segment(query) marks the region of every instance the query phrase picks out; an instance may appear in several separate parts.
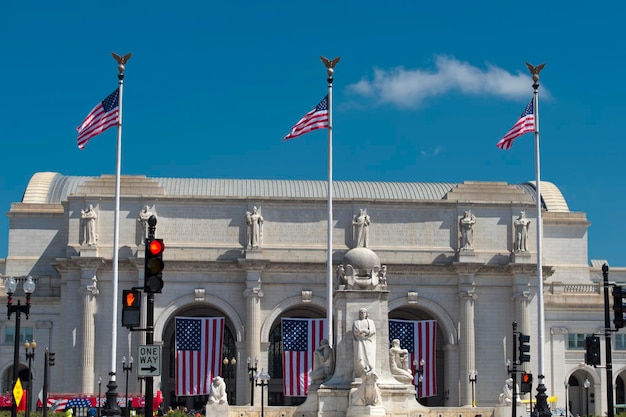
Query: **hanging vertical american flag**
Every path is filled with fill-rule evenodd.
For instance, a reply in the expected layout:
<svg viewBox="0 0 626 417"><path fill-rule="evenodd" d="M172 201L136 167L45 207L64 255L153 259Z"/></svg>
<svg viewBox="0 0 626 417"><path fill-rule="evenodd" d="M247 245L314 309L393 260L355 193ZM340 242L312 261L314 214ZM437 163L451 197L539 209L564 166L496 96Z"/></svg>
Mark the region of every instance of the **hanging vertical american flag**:
<svg viewBox="0 0 626 417"><path fill-rule="evenodd" d="M326 319L297 319L283 318L282 323L284 396L306 396L308 391L309 382L309 373L312 372L314 351L319 347L321 339L327 338L327 330Z"/></svg>
<svg viewBox="0 0 626 417"><path fill-rule="evenodd" d="M175 317L176 335L176 358L175 375L176 383L175 396L192 396L209 394L212 379L220 373L222 363L221 359L222 353L224 318Z"/></svg>
<svg viewBox="0 0 626 417"><path fill-rule="evenodd" d="M413 365L416 360L419 365L420 360L424 359L423 375L423 379L418 397L423 398L437 395L436 384L436 321L432 320L418 321L394 320L389 320L390 347L393 339L399 339L401 347L408 350L409 354L409 364ZM414 371L414 385L418 385L418 376Z"/></svg>

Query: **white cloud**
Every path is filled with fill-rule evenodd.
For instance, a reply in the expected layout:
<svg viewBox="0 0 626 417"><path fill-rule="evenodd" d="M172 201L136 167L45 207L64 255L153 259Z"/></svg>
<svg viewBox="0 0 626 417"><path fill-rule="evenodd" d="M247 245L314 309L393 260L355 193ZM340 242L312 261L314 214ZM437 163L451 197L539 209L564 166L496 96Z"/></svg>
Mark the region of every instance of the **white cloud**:
<svg viewBox="0 0 626 417"><path fill-rule="evenodd" d="M494 65L487 64L485 68L479 68L451 57L439 55L435 57L435 69L407 69L400 67L387 70L375 69L373 79L364 79L354 84L348 86L349 91L359 95L371 98L380 104L389 103L399 107L412 108L422 105L428 98L442 95L452 92L460 92L464 94L479 96L499 96L507 99L527 97L532 94L532 81L530 75L520 71L514 74Z"/></svg>

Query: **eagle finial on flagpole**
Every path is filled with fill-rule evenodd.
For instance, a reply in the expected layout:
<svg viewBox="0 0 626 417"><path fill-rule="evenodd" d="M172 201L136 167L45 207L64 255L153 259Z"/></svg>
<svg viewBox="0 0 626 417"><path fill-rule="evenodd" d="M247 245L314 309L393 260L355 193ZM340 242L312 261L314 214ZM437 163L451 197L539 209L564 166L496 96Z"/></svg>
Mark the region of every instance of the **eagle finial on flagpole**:
<svg viewBox="0 0 626 417"><path fill-rule="evenodd" d="M526 66L527 66L532 76L534 84L538 84L540 71L545 67L545 63L543 63L537 66L536 67L531 64L527 62L526 61Z"/></svg>
<svg viewBox="0 0 626 417"><path fill-rule="evenodd" d="M127 54L122 57L114 52L112 52L112 54L113 58L117 61L119 65L118 68L120 75L124 73L125 67L126 62L130 59L132 54L130 53Z"/></svg>
<svg viewBox="0 0 626 417"><path fill-rule="evenodd" d="M322 61L327 69L327 72L328 76L332 78L334 72L334 68L336 64L340 61L341 57L337 57L331 60L328 59L323 56L320 56L321 61Z"/></svg>

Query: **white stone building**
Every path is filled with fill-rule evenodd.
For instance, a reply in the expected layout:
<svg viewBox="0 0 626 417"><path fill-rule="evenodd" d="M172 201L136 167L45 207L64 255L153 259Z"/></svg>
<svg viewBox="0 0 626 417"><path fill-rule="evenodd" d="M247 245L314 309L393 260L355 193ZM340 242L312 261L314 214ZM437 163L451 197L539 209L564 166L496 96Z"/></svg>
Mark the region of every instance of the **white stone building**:
<svg viewBox="0 0 626 417"><path fill-rule="evenodd" d="M121 290L143 285L144 253L141 211L158 216L156 236L166 241L163 293L155 295L155 344L162 345L161 377L155 379L155 389L162 389L166 405L184 401L174 396L174 316L220 316L226 318L224 356L237 362L222 369L231 404L250 404L251 394L246 358L255 358L272 377L269 389L269 404L298 404L301 400L282 396L280 317L327 317L327 184L323 181L187 179L122 176L119 224L119 300L112 300L115 177L72 177L46 172L33 175L21 202L13 203L8 214L10 222L8 256L0 262L2 277L35 277L37 284L29 320L21 319L22 338L38 341L37 356L33 364L34 392L39 392L43 379L43 346L56 353L56 365L50 369L50 392L98 393L98 376L107 382L110 369L112 325L118 331L118 391L124 390L121 356L136 355L137 346L146 343L143 332L131 332L111 320L114 302L121 312ZM527 368L537 376L536 194L533 184L508 184L501 182L431 183L335 182L333 204L333 265L340 264L345 253L354 247L353 219L363 208L371 218L366 244L387 267L390 319L437 320L437 396L421 400L428 406L496 405L507 375L505 359L515 359L518 353L512 351L512 322L517 322L519 331L531 335L531 362ZM542 188L544 234L543 251L545 319L544 358L547 394L558 398L554 406L564 408L566 394L572 414L603 414L607 409L605 369L584 366L584 336L604 331L604 298L600 260L589 263L587 249L588 221L584 212L571 212L557 187L544 181ZM613 370L616 404L625 404L626 338L619 332L613 334ZM11 389L15 319L2 320L3 342L0 346L1 390ZM257 249L250 247L245 215L257 206L264 219ZM523 210L530 221L527 251L515 251L516 228L513 224ZM88 246L81 212L92 206L95 213L95 243ZM460 228L466 211L475 216L471 237L463 237ZM610 269L610 281L626 282L626 268ZM143 384L132 374L129 392L140 393ZM467 373L478 370L474 399ZM20 374L24 380L27 363L21 349ZM198 409L205 398L183 402ZM586 378L591 382L587 391L582 385ZM261 392L253 388L257 404Z"/></svg>

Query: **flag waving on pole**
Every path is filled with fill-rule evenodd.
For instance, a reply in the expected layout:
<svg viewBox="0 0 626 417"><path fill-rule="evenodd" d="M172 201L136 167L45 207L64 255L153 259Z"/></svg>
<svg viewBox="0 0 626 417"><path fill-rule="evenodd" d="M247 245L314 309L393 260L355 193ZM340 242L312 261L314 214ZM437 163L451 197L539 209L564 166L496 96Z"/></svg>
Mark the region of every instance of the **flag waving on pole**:
<svg viewBox="0 0 626 417"><path fill-rule="evenodd" d="M316 107L304 115L302 119L292 128L291 132L284 137L283 140L288 140L309 132L318 129L329 127L329 110L328 112L329 103L328 94Z"/></svg>
<svg viewBox="0 0 626 417"><path fill-rule="evenodd" d="M212 379L220 374L222 363L221 357L222 353L224 318L188 317L175 317L176 356L175 377L176 383L175 396L192 396L209 394Z"/></svg>
<svg viewBox="0 0 626 417"><path fill-rule="evenodd" d="M83 149L89 140L111 127L117 125L119 118L119 89L117 89L94 107L81 124L76 128L78 132L78 136L77 140L79 149Z"/></svg>
<svg viewBox="0 0 626 417"><path fill-rule="evenodd" d="M399 339L401 347L408 350L409 354L409 364L419 364L423 359L422 375L423 379L419 385L421 391L417 394L418 398L423 398L437 395L436 372L436 321L432 320L415 321L397 320L389 320L389 342L391 346L393 339ZM418 386L418 375L414 375L414 385Z"/></svg>
<svg viewBox="0 0 626 417"><path fill-rule="evenodd" d="M310 382L309 375L313 368L314 351L319 347L321 340L327 337L327 330L326 319L298 319L282 318L282 325L283 353L283 364L284 396L306 396Z"/></svg>
<svg viewBox="0 0 626 417"><path fill-rule="evenodd" d="M506 150L511 148L513 140L522 135L528 132L535 132L534 100L533 98L526 107L519 119L506 135L500 139L496 146L501 149Z"/></svg>

